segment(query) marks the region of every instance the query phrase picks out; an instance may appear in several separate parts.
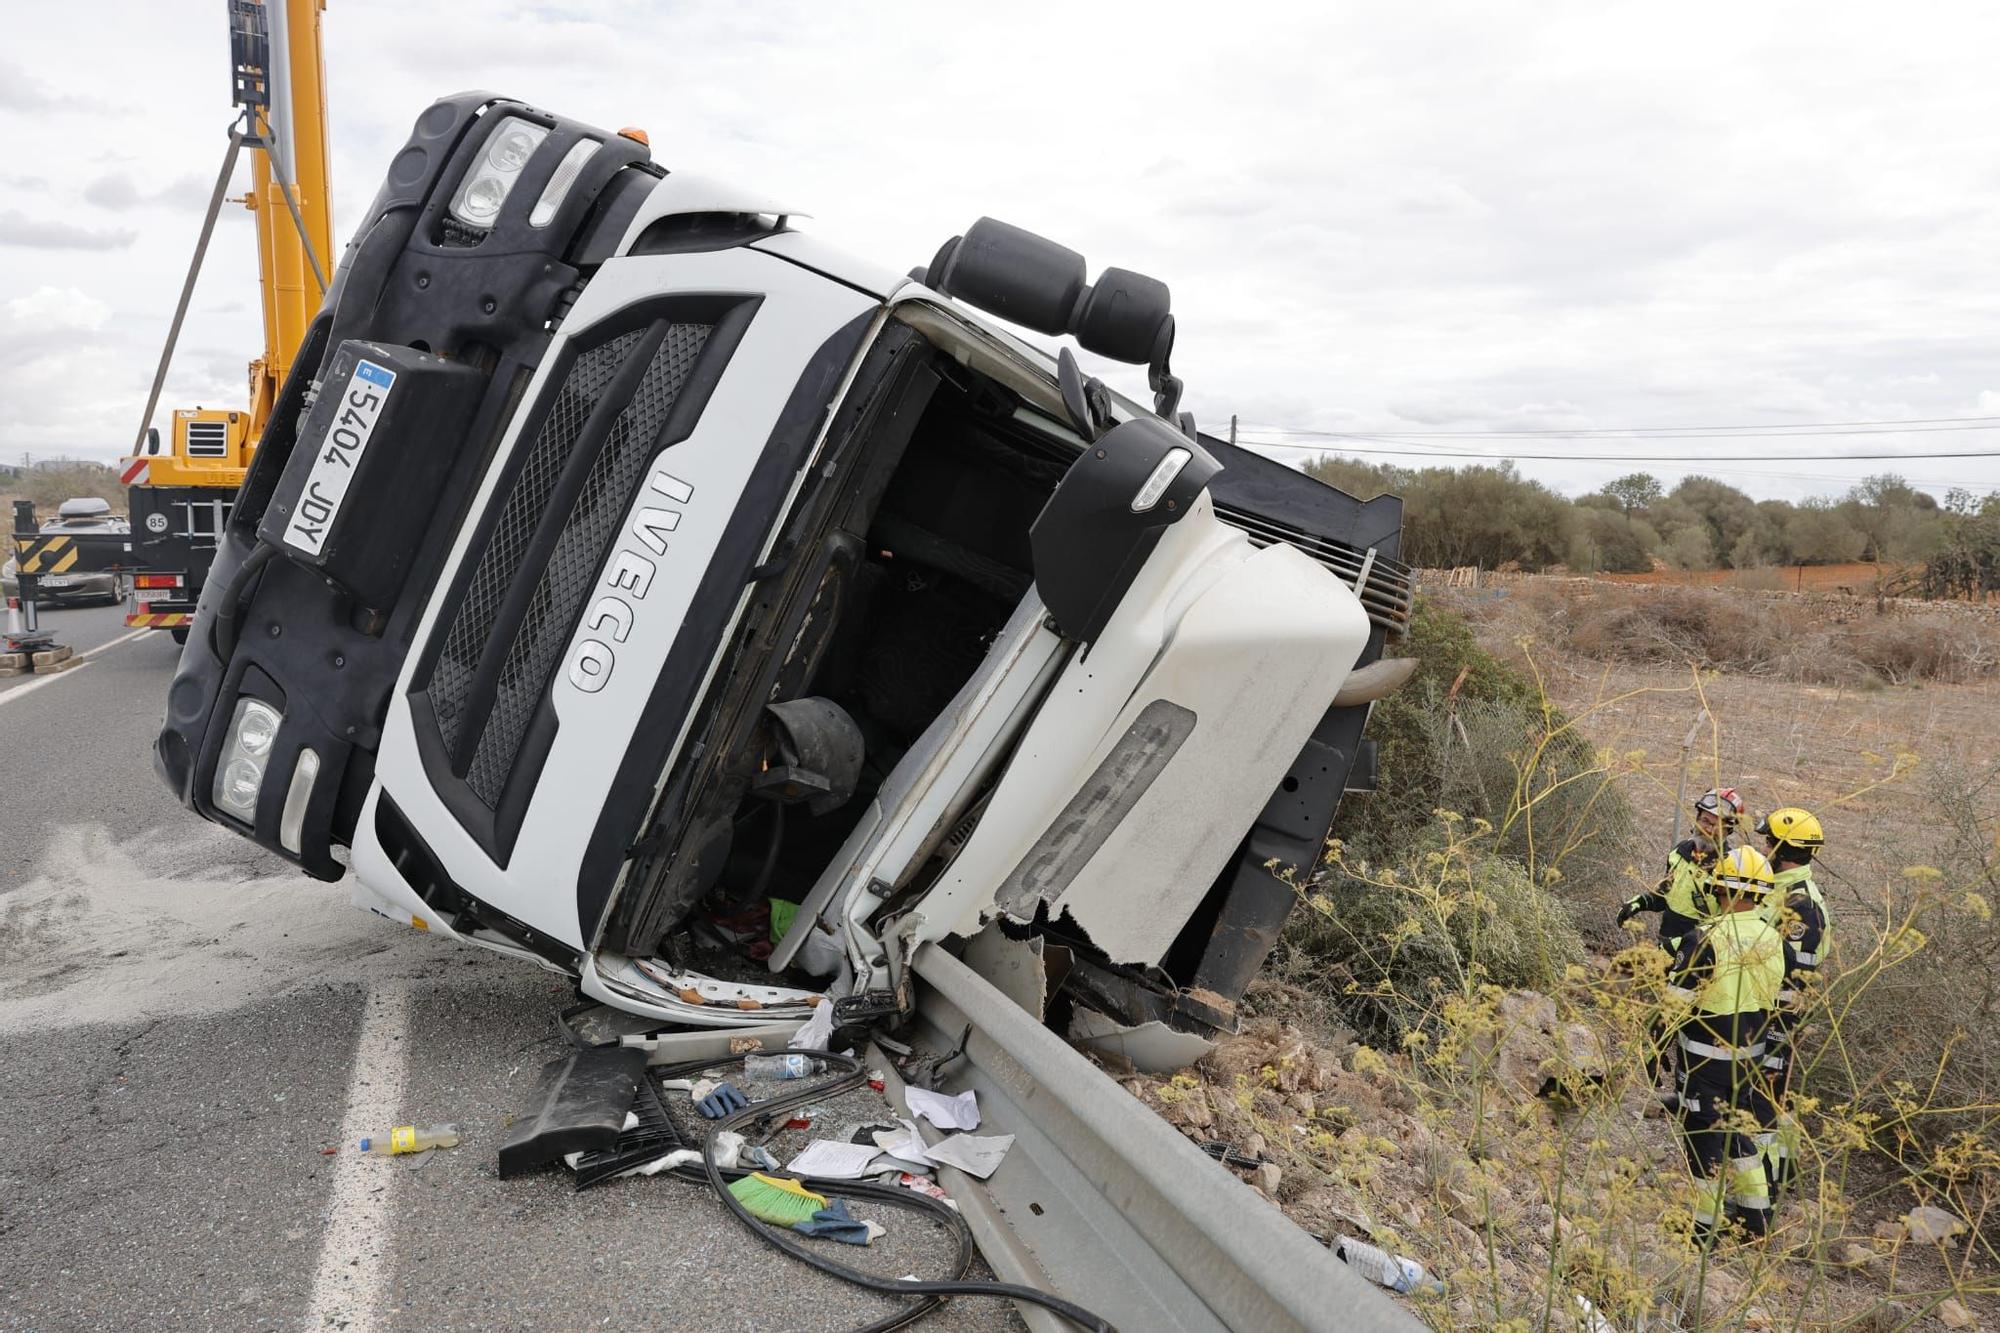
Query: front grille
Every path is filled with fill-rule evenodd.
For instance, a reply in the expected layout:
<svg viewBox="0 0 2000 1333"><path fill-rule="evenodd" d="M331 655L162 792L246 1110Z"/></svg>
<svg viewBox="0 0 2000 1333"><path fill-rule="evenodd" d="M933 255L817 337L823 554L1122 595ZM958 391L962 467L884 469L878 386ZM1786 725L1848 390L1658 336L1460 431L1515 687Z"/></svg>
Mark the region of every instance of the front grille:
<svg viewBox="0 0 2000 1333"><path fill-rule="evenodd" d="M215 421L194 421L187 424L185 438L185 451L188 457L226 457L229 452L227 429L226 423Z"/></svg>
<svg viewBox="0 0 2000 1333"><path fill-rule="evenodd" d="M1278 541L1291 545L1321 564L1354 589L1371 621L1394 633L1402 633L1408 625L1416 589L1413 571L1401 561L1378 555L1372 548L1364 551L1336 540L1315 536L1286 524L1228 506L1216 505L1216 514L1222 521L1245 532L1254 546L1262 548Z"/></svg>
<svg viewBox="0 0 2000 1333"><path fill-rule="evenodd" d="M501 668L493 701L466 777L468 785L484 804L495 807L535 712L546 692L586 597L620 530L627 509L653 456L654 443L712 331L708 324L671 324L632 398L617 417L574 502Z"/></svg>
<svg viewBox="0 0 2000 1333"><path fill-rule="evenodd" d="M627 333L577 357L501 510L500 517L466 587L428 686L428 695L447 754L458 754L471 689L480 659L508 589L512 586L530 541L583 428L609 384L645 331Z"/></svg>

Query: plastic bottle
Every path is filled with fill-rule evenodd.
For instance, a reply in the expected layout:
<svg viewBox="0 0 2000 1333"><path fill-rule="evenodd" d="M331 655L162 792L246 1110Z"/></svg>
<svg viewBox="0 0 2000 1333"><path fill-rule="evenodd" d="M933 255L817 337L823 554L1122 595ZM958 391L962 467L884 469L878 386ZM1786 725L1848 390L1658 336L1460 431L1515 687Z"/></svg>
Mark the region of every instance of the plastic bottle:
<svg viewBox="0 0 2000 1333"><path fill-rule="evenodd" d="M1393 1256L1380 1248L1354 1238L1342 1237L1335 1247L1338 1255L1344 1262L1381 1286L1400 1293L1426 1294L1443 1290L1442 1283L1429 1276L1421 1264L1407 1257Z"/></svg>
<svg viewBox="0 0 2000 1333"><path fill-rule="evenodd" d="M825 1067L825 1062L800 1053L793 1052L781 1054L746 1056L743 1069L747 1075L771 1077L781 1080L796 1080L821 1072Z"/></svg>
<svg viewBox="0 0 2000 1333"><path fill-rule="evenodd" d="M388 1138L362 1138L359 1143L360 1151L373 1155L399 1155L420 1152L439 1147L455 1147L459 1142L459 1133L455 1125L439 1125L420 1128L409 1125L393 1127Z"/></svg>

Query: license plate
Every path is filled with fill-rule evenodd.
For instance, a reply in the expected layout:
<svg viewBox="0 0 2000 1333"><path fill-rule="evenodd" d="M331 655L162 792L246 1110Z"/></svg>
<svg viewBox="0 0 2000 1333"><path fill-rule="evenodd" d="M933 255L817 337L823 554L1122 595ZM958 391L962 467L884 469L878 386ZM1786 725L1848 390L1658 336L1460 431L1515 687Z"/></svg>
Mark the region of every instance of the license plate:
<svg viewBox="0 0 2000 1333"><path fill-rule="evenodd" d="M318 452L282 537L287 545L312 557L324 552L324 541L341 509L353 477L397 378L396 372L365 359L358 359L346 386L345 395L318 448Z"/></svg>
<svg viewBox="0 0 2000 1333"><path fill-rule="evenodd" d="M144 603L165 600L171 600L174 594L174 590L168 589L139 589L135 591L137 602Z"/></svg>
<svg viewBox="0 0 2000 1333"><path fill-rule="evenodd" d="M40 580L43 586L49 588L67 588L73 586L77 581L69 576L45 576Z"/></svg>

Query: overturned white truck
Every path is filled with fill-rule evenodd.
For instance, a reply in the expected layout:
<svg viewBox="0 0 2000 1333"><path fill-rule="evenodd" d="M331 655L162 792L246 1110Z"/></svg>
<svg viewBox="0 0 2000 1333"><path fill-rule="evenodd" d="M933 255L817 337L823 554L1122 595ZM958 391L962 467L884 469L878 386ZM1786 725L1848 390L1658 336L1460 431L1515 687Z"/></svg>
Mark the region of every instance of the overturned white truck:
<svg viewBox="0 0 2000 1333"><path fill-rule="evenodd" d="M1343 795L1373 773L1362 724L1389 671L1365 671L1410 607L1396 499L1362 502L1193 429L1168 364L1174 325L1163 283L1113 268L1089 283L1081 256L1018 229L983 220L907 277L852 260L792 228L790 205L660 167L642 143L488 94L434 103L396 157L307 338L221 542L157 743L157 769L184 803L328 880L353 870L355 900L389 917L573 974L586 996L673 1024L725 1026L800 1016L827 994L849 1018L904 1009L916 949L995 927L1063 950L1065 996L1116 1025L1225 1030L1295 899L1270 865L1311 865ZM1010 334L993 317L1150 370L1150 411Z"/></svg>

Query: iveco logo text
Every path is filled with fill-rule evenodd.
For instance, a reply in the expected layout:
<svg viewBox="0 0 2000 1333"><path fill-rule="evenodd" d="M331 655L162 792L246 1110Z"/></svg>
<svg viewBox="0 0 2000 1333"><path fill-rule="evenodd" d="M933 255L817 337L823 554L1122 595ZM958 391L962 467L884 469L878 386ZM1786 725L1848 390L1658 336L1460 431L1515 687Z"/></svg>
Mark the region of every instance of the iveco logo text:
<svg viewBox="0 0 2000 1333"><path fill-rule="evenodd" d="M582 620L583 636L571 650L566 670L569 682L580 691L593 694L607 685L615 665L613 644L625 642L634 624L635 604L646 597L658 568L653 558L666 555L669 535L679 527L684 507L692 500L693 488L656 465L647 483L648 501L655 494L680 507L670 508L648 503L632 518L625 539L614 553L603 582L608 590L589 608Z"/></svg>

